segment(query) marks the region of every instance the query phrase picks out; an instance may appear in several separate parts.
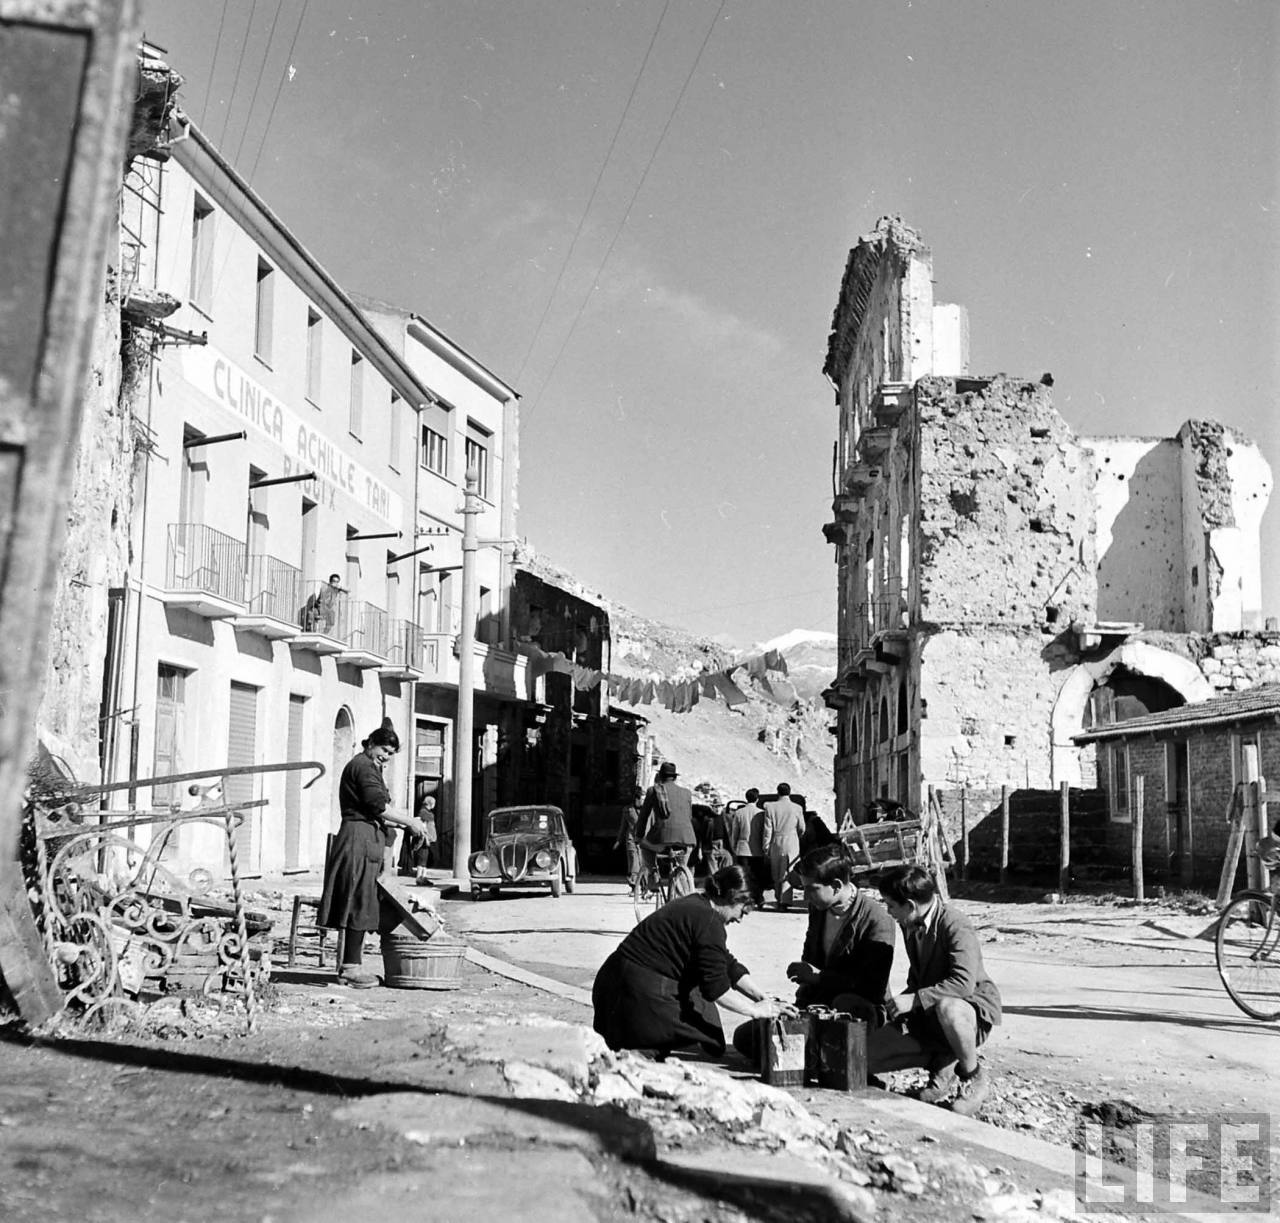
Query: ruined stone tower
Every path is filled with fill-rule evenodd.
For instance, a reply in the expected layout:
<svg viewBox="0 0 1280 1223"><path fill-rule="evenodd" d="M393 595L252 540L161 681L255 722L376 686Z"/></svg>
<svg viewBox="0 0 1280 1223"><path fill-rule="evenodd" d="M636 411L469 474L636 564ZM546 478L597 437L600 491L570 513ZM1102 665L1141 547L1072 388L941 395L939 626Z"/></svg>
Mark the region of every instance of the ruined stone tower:
<svg viewBox="0 0 1280 1223"><path fill-rule="evenodd" d="M858 817L872 798L891 798L920 811L925 788L991 790L1094 783L1093 757L1070 744L1072 734L1134 701L1145 711L1203 698L1213 689L1198 662L1212 653L1212 635L1257 628L1260 622L1258 525L1271 488L1270 470L1255 446L1213 422L1188 422L1173 439L1078 438L1053 406L1051 377L976 376L968 371L967 316L963 308L933 302L932 257L917 233L896 218L885 218L849 252L824 368L837 393L838 417L832 520L823 528L838 563L839 672L826 697L837 711L836 806Z"/></svg>

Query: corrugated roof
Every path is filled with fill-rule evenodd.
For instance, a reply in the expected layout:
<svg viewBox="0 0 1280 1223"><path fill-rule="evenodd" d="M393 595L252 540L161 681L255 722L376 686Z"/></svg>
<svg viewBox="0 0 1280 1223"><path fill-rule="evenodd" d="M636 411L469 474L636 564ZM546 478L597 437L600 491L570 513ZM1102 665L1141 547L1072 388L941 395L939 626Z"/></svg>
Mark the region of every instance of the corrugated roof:
<svg viewBox="0 0 1280 1223"><path fill-rule="evenodd" d="M1072 736L1076 744L1169 731L1195 730L1217 725L1249 721L1272 716L1280 717L1280 684L1268 684L1156 713L1152 713L1091 729Z"/></svg>

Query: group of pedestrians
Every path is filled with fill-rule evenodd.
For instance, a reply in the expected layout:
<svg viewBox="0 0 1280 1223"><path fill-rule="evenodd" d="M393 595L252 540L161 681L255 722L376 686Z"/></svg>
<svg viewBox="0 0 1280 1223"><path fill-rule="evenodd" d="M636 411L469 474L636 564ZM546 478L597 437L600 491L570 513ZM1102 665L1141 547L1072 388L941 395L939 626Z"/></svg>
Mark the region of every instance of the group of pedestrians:
<svg viewBox="0 0 1280 1223"><path fill-rule="evenodd" d="M778 782L774 797L762 801L758 788L747 789L742 803L731 806L722 817L725 848L743 872L757 908L764 903L765 890L771 886L777 907L784 911L793 903L792 866L804 852L836 840L821 818L793 799L789 782Z"/></svg>
<svg viewBox="0 0 1280 1223"><path fill-rule="evenodd" d="M837 839L820 818L793 799L790 783L779 782L773 795L763 801L757 788L748 789L743 799L703 822L696 818L691 792L677 783L678 771L674 762L662 763L652 784L640 799L624 808L613 849L626 851L628 886L633 888L642 871L653 866L657 852L671 853L683 865L700 868L699 873L712 873L726 866L737 865L743 873L754 907L762 906L767 890L772 889L777 908L785 910L794 902L790 871L802 853Z"/></svg>

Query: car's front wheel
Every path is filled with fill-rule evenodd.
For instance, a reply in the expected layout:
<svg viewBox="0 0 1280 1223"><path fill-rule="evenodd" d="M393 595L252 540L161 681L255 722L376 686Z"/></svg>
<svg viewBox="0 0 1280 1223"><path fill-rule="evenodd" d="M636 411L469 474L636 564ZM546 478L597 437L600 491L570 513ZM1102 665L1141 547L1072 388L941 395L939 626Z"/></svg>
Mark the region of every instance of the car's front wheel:
<svg viewBox="0 0 1280 1223"><path fill-rule="evenodd" d="M550 889L552 897L558 898L562 895L563 881L561 873L557 872L552 878L550 882Z"/></svg>
<svg viewBox="0 0 1280 1223"><path fill-rule="evenodd" d="M470 890L472 902L477 902L482 898L483 892L481 888L477 886L472 886Z"/></svg>
<svg viewBox="0 0 1280 1223"><path fill-rule="evenodd" d="M566 873L564 879L564 888L567 893L572 894L576 888L576 876Z"/></svg>

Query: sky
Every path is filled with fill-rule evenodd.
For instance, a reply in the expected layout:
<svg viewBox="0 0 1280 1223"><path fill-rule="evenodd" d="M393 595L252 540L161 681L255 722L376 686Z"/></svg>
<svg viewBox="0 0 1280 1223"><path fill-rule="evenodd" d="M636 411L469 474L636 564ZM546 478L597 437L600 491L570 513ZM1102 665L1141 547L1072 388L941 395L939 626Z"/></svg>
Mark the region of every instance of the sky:
<svg viewBox="0 0 1280 1223"><path fill-rule="evenodd" d="M848 249L886 213L903 217L933 249L935 298L969 308L973 372L1054 377L1055 405L1077 432L1171 436L1188 417L1214 417L1251 437L1280 470L1280 111L1280 7L1271 0L937 0L346 0L149 0L145 32L186 80L179 103L344 287L417 310L521 393L519 534L591 587L645 615L744 646L798 628L835 631L835 550L820 535L829 516L836 401L821 367ZM1263 523L1264 614L1280 615L1280 509Z"/></svg>

